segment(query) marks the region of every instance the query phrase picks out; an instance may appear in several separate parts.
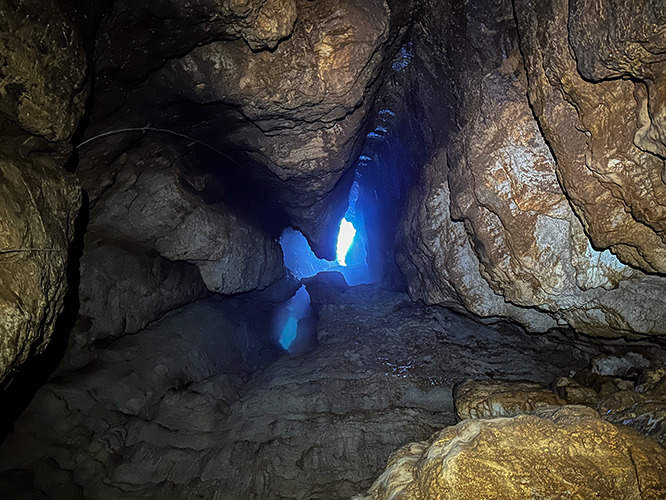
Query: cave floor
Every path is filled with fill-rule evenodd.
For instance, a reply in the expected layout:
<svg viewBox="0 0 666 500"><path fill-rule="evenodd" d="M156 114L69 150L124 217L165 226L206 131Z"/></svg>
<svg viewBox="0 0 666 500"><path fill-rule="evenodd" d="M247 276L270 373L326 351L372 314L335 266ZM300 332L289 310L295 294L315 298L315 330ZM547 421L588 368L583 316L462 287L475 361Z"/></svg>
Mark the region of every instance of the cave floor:
<svg viewBox="0 0 666 500"><path fill-rule="evenodd" d="M510 323L483 324L446 309L411 302L406 295L370 286L325 289L313 285L313 305L319 310L318 345L313 351L297 356L284 355L275 360L269 352L253 357L251 336L252 310L218 298L205 299L174 312L141 332L98 346L98 361L76 372L62 373L40 389L0 450L0 491L29 491L36 498L72 499L185 498L245 499L346 499L366 489L385 466L389 454L407 442L425 439L435 431L454 422L453 385L469 378L533 381L548 384L560 376L585 368L595 355L615 349L612 344L581 338L564 331L546 335L531 335Z"/></svg>

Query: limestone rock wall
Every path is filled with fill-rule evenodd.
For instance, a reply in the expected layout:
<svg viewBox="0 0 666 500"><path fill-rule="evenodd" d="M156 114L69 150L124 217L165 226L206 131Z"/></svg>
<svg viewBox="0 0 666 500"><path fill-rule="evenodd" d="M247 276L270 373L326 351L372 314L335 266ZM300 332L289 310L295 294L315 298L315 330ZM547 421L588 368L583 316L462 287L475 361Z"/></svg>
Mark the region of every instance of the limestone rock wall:
<svg viewBox="0 0 666 500"><path fill-rule="evenodd" d="M666 280L652 273L656 268L628 258L623 245L602 244L591 227L606 227L604 239L637 240L632 248L651 248L631 255L653 255L652 262L659 262L661 211L666 185L661 178L662 158L638 148L631 141L638 127L636 120L627 125L627 117L636 117L639 107L632 95L618 90L634 83L614 79L608 93L583 80L567 47L567 19L579 19L562 7L559 19L543 12L527 16L535 6L515 2L524 57L519 51L513 8L508 1L493 6L484 1L458 11L458 35L452 37L459 64L452 76L459 87L456 105L459 119L448 148L434 153L414 190L398 241L398 261L407 278L411 295L430 303L459 304L481 316L510 316L537 332L558 325L569 325L585 333L608 336L632 334L664 334L664 310L662 306ZM552 86L554 72L538 73L563 61L557 81L577 81L588 89L588 99L608 99L607 104L585 105L567 102L581 93ZM587 164L594 156L588 146L601 155L618 157L617 171L610 176ZM586 114L593 135L586 134L574 110L595 109L598 115ZM584 196L588 201L594 223L589 223L579 207ZM538 22L543 22L543 31L559 25L560 33L539 33ZM554 46L560 46L559 59L548 55ZM600 114L603 109L615 109L613 116ZM615 212L602 200L611 201L620 212ZM617 221L632 219L631 228ZM643 185L643 194L630 186ZM633 173L629 165L643 165ZM581 176L567 174L578 168ZM558 45L545 40L561 40Z"/></svg>
<svg viewBox="0 0 666 500"><path fill-rule="evenodd" d="M68 247L74 235L74 224L81 202L80 189L76 179L63 168L69 155L69 141L82 114L86 94L86 61L79 36L71 24L60 11L57 2L45 1L14 2L3 0L0 4L0 130L3 136L0 146L0 293L0 386L8 383L23 362L45 350L51 338L57 317L61 313L67 288Z"/></svg>
<svg viewBox="0 0 666 500"><path fill-rule="evenodd" d="M209 2L149 2L138 8L134 2L118 1L101 26L97 51L98 93L102 97L93 109L94 124L89 133L136 125L157 124L188 133L226 152L227 158L219 157L212 159L233 169L248 168L254 181L268 189L275 204L288 214L291 224L306 233L319 253L332 255L335 228L344 212L350 179L339 182L358 156L362 142L362 131L374 93L389 38L390 11L383 0L362 3L340 0L328 2L278 0L267 2L225 3ZM136 41L126 37L127 25L140 22L142 34ZM157 36L169 27L174 31L166 36ZM168 13L169 21L161 21ZM154 26L153 33L145 27Z"/></svg>
<svg viewBox="0 0 666 500"><path fill-rule="evenodd" d="M21 2L2 0L0 4L0 42L2 46L2 71L0 75L0 114L26 132L53 142L68 141L73 133L82 114L85 100L88 94L86 85L86 60L80 36L71 23L63 14L55 1L28 0Z"/></svg>
<svg viewBox="0 0 666 500"><path fill-rule="evenodd" d="M663 55L666 50L663 28L666 23L666 12L662 3L655 1L642 2L640 9L632 2L611 2L607 8L588 2L555 1L538 4L516 0L516 15L530 86L530 102L556 158L558 175L564 189L594 246L600 249L609 249L624 262L650 273L666 271L666 184L662 175L664 171L664 66Z"/></svg>
<svg viewBox="0 0 666 500"><path fill-rule="evenodd" d="M197 174L197 168L167 146L146 141L137 145L119 157L97 177L98 170L89 171L83 178L85 187L90 186L90 221L85 238L85 247L81 263L80 318L74 334L79 348L90 345L95 340L136 332L168 311L202 297L209 291L225 294L231 294L264 288L283 276L282 253L274 240L221 202L205 199L207 176Z"/></svg>

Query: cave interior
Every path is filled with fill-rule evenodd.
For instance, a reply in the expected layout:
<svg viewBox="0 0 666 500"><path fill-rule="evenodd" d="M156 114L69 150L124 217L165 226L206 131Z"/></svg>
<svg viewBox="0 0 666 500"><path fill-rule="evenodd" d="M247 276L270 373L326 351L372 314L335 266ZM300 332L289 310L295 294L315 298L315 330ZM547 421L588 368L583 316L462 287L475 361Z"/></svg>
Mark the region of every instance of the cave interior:
<svg viewBox="0 0 666 500"><path fill-rule="evenodd" d="M396 500L459 499L666 498L666 7L662 0L407 0L0 0L0 499L319 499Z"/></svg>

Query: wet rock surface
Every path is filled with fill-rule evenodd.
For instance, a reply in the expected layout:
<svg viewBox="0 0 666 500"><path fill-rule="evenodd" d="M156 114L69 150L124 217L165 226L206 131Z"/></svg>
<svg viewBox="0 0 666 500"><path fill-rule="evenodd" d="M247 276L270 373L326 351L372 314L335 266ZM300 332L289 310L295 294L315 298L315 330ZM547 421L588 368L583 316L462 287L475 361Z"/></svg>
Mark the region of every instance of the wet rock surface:
<svg viewBox="0 0 666 500"><path fill-rule="evenodd" d="M319 318L316 349L300 356L285 356L270 364L274 351L267 343L271 309L260 310L255 298L243 305L241 299L208 299L176 312L137 334L97 344L98 361L79 371L63 372L41 389L1 449L1 463L3 484L26 489L20 470L33 472L32 488L42 491L58 479L61 491L77 491L86 498L137 498L147 495L166 495L176 498L219 495L223 498L347 498L369 487L391 453L407 442L424 440L436 430L455 422L452 386L470 378L498 379L548 384L556 377L585 369L601 347L563 334L531 336L518 327L504 323L484 325L445 309L412 303L405 295L370 286L349 288L315 280L307 285Z"/></svg>
<svg viewBox="0 0 666 500"><path fill-rule="evenodd" d="M615 426L600 419L595 411L583 406L544 407L533 415L484 420L468 419L433 436L431 440L407 445L393 454L388 462L387 470L377 480L364 498L368 500L391 499L472 499L494 496L519 499L576 497L587 498L595 497L660 499L666 494L666 452L662 447L629 429Z"/></svg>
<svg viewBox="0 0 666 500"><path fill-rule="evenodd" d="M74 238L74 226L81 202L80 188L75 177L64 170L70 151L69 141L84 110L84 102L87 95L85 56L80 38L70 21L64 16L56 1L3 2L0 7L0 131L2 138L0 145L0 284L0 386L4 389L26 361L43 353L51 340L57 318L63 310L68 284L67 270L69 245Z"/></svg>
<svg viewBox="0 0 666 500"><path fill-rule="evenodd" d="M615 125L637 110L632 95L613 90L599 91L605 85L634 87L627 79L595 84L583 81L568 50L565 2L550 2L557 15L516 1L516 10L521 36L520 53L511 4L505 3L494 5L481 1L460 10L459 33L451 50L461 55L458 59L473 62L457 68L456 82L463 87L454 104L462 117L448 149L436 151L424 166L424 175L413 191L399 237L398 262L408 281L410 294L429 303L460 304L477 315L512 317L534 331L544 331L556 324L568 324L580 332L602 336L637 334L663 335L663 292L666 286L663 276L645 274L657 269L628 258L611 243L600 241L621 234L628 241L636 237L635 252L652 254L651 262L660 262L660 209L666 184L660 179L662 160L635 147L631 139L636 128ZM594 229L624 220L632 227L606 228L604 238ZM637 183L651 193L633 201ZM569 89L556 84L554 90L549 80L578 82ZM554 102L546 102L540 85L548 88ZM581 109L579 118L565 114L566 110ZM556 127L570 127L571 133L560 131L553 137ZM587 123L573 131L576 120ZM574 166L587 172L573 175ZM605 109L610 116L591 111ZM582 210L596 222L587 222ZM588 149L586 141L589 133L593 135ZM589 199L579 205L577 196ZM553 15L560 16L557 22L549 22ZM460 45L460 36L469 42Z"/></svg>
<svg viewBox="0 0 666 500"><path fill-rule="evenodd" d="M222 424L243 383L243 377L274 357L274 352L260 334L270 327L270 316L253 305L248 312L241 303L229 304L219 298L210 298L173 313L137 335L127 336L98 348L98 360L84 369L86 377L74 372L64 372L41 389L15 429L15 437L7 440L2 455L3 469L14 468L22 461L35 475L31 486L10 481L5 473L0 485L3 497L12 498L19 494L44 494L51 498L138 498L144 495L184 498L194 489L204 466L224 439L225 429Z"/></svg>

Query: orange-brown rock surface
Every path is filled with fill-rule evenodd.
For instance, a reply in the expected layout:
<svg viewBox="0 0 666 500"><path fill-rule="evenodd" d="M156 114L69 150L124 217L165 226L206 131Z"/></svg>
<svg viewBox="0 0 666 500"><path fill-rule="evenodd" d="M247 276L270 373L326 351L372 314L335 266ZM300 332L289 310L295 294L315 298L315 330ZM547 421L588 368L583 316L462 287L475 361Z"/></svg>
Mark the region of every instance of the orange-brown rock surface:
<svg viewBox="0 0 666 500"><path fill-rule="evenodd" d="M663 304L666 279L649 273L657 269L628 258L612 244L602 244L591 227L604 228L606 238L638 238L634 249L641 248L659 262L661 212L666 186L661 178L661 159L632 145L634 131L623 125L636 106L632 92L603 91L580 76L567 48L567 20L541 13L530 18L521 9L537 8L516 2L521 38L522 55L515 35L514 14L509 5L488 6L478 1L475 8L462 9L467 21L465 31L458 28L470 43L454 47L469 64L462 64L456 77L463 89L456 102L462 118L446 152L441 150L431 157L412 195L399 238L398 263L407 277L410 294L429 303L459 304L481 316L510 316L538 332L557 325L569 325L579 331L596 335L663 334L666 314ZM567 105L568 92L553 89L544 75L538 87L535 76L544 66L560 68L562 81L580 83L589 99L608 99L608 104ZM601 182L598 169L584 167L594 155L586 153L588 142L597 154L620 158L622 167L612 177L619 183ZM597 127L590 140L575 115L575 109L594 110L584 117ZM537 27L542 21L544 30L561 30L548 36L564 46L550 43L542 51L537 43L547 43ZM578 201L585 195L595 222L588 223ZM571 129L553 144L551 137L554 124ZM559 100L546 106L540 96L546 89ZM479 10L493 18L478 29ZM580 177L565 178L573 167L583 169ZM621 88L634 84L621 79L608 83ZM638 183L647 190L642 194L632 187ZM570 159L575 150L580 153L576 162ZM560 47L557 57L550 52Z"/></svg>
<svg viewBox="0 0 666 500"><path fill-rule="evenodd" d="M528 382L505 382L468 380L456 388L454 395L457 418L461 420L469 418L481 418L508 417L532 413L539 408L544 406L565 405L564 401L551 391L539 384Z"/></svg>
<svg viewBox="0 0 666 500"><path fill-rule="evenodd" d="M666 182L664 178L664 54L666 47L663 32L666 19L663 3L655 0L640 3L616 0L603 5L588 1L557 0L539 3L515 0L515 10L529 82L530 103L556 159L558 178L594 247L601 250L609 249L624 262L649 273L666 272Z"/></svg>
<svg viewBox="0 0 666 500"><path fill-rule="evenodd" d="M66 271L69 245L74 235L74 223L81 203L80 190L76 179L63 168L69 153L68 143L82 114L86 94L86 62L80 38L71 23L60 11L57 2L39 1L14 2L3 0L0 4L0 128L3 136L0 146L0 291L0 386L12 378L21 365L31 357L42 353L48 345L58 316L62 312L67 286Z"/></svg>
<svg viewBox="0 0 666 500"><path fill-rule="evenodd" d="M409 444L394 453L389 459L386 471L377 479L364 498L368 500L400 500L505 498L518 499L545 498L625 498L660 499L666 495L666 451L656 443L632 431L601 420L594 410L580 406L544 408L531 415L483 420L465 420L434 435L430 441Z"/></svg>

